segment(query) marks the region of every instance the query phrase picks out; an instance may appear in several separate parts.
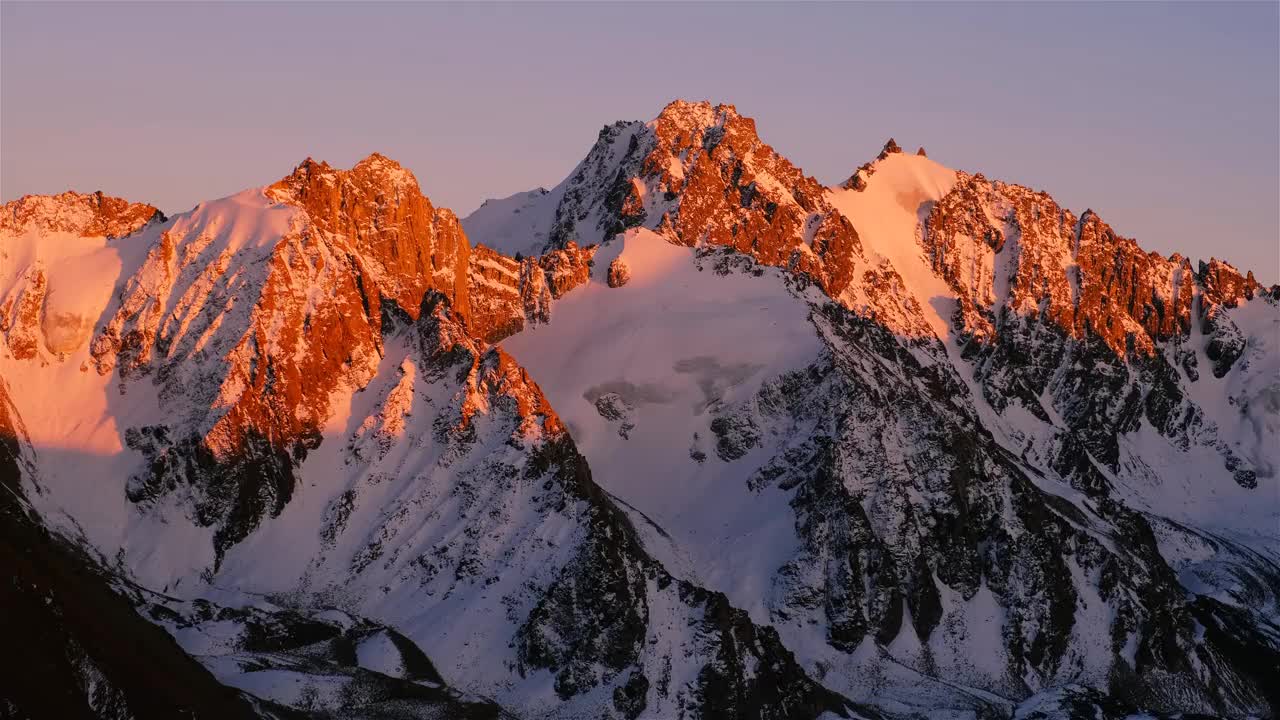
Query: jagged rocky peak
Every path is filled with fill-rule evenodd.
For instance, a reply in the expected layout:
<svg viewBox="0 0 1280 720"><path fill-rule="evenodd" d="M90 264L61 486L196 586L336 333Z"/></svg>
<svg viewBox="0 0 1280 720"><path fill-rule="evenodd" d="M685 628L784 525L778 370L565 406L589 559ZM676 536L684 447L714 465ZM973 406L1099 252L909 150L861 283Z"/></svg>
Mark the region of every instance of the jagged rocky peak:
<svg viewBox="0 0 1280 720"><path fill-rule="evenodd" d="M675 127L683 127L690 130L707 127L718 124L723 125L728 119L740 117L735 106L731 104L719 103L714 104L708 100L694 101L675 99L666 105L656 118L655 122Z"/></svg>
<svg viewBox="0 0 1280 720"><path fill-rule="evenodd" d="M825 188L759 139L754 121L731 105L675 100L649 122L619 122L604 127L586 157L562 183L546 193L534 191L486 204L464 220L473 239L490 247L528 254L566 248L571 241L583 248L608 242L628 229L644 227L677 244L730 246L767 264L797 270L836 297L851 281L853 260L861 246L852 225L825 200Z"/></svg>
<svg viewBox="0 0 1280 720"><path fill-rule="evenodd" d="M903 153L900 147L892 137L887 140L877 158L877 159L882 160L893 154Z"/></svg>
<svg viewBox="0 0 1280 720"><path fill-rule="evenodd" d="M629 228L646 227L678 244L727 246L752 256L765 264L791 268L817 282L832 296L838 296L852 279L853 258L861 248L854 227L824 199L825 188L759 139L754 121L730 105L678 100L671 103L650 123L619 123L605 128L593 149L566 182L547 197L555 204L548 245L561 248L572 239L584 245L607 241Z"/></svg>
<svg viewBox="0 0 1280 720"><path fill-rule="evenodd" d="M765 264L789 268L817 282L829 296L838 297L853 279L855 257L862 251L857 233L847 219L826 201L825 188L759 138L753 119L739 115L732 106L720 105L679 113L683 117L700 115L705 121L696 134L666 129L662 114L654 123L659 142L643 166L656 176L656 191L675 200L672 207L648 216L651 224L657 216L656 229L675 241L689 245L704 244L731 247ZM705 123L706 116L714 115L714 123Z"/></svg>
<svg viewBox="0 0 1280 720"><path fill-rule="evenodd" d="M848 179L841 183L838 187L860 191L866 190L868 179L875 173L877 163L886 160L889 156L903 153L902 149L892 137L887 140L874 160L860 165ZM922 157L927 157L925 150L922 145L915 154Z"/></svg>
<svg viewBox="0 0 1280 720"><path fill-rule="evenodd" d="M117 238L129 235L153 221L163 222L167 219L160 210L148 204L130 202L122 198L105 195L100 191L84 194L73 191L67 191L57 195L28 195L0 206L0 231L16 235L33 231L43 233L63 232L83 237L98 237Z"/></svg>
<svg viewBox="0 0 1280 720"><path fill-rule="evenodd" d="M454 212L434 205L421 192L415 175L392 159L375 152L344 172L308 158L289 176L266 189L269 198L303 207L311 221L325 230L354 240L362 269L373 269L382 293L412 319L425 290L441 291L476 337L495 342L523 328L527 323L548 321L551 301L586 280L592 248L581 248L571 240L539 257L514 259L484 247L473 248Z"/></svg>
<svg viewBox="0 0 1280 720"><path fill-rule="evenodd" d="M288 176L264 190L270 199L300 206L318 229L352 239L359 256L377 266L389 295L411 316L415 315L423 292L429 286L443 290L460 306L465 307L469 245L454 213L434 206L421 192L415 175L392 160L375 152L346 171L307 158Z"/></svg>
<svg viewBox="0 0 1280 720"><path fill-rule="evenodd" d="M933 207L923 225L922 244L934 270L949 283L960 299L955 321L963 337L989 338L1003 322L997 313L1013 310L1011 318L1045 319L1075 338L1097 337L1118 355L1155 353L1159 342L1187 335L1191 328L1193 297L1198 286L1205 290L1201 313L1210 312L1214 304L1234 304L1254 297L1262 288L1249 274L1244 276L1227 264L1214 260L1194 271L1189 260L1177 254L1168 258L1142 249L1135 240L1119 235L1092 209L1077 217L1044 192L960 171L954 188ZM996 262L997 256L1012 258L1009 262Z"/></svg>
<svg viewBox="0 0 1280 720"><path fill-rule="evenodd" d="M1200 261L1198 268L1198 275L1206 296L1211 302L1220 303L1229 307L1236 307L1240 302L1250 300L1262 293L1267 293L1280 300L1280 285L1268 289L1256 280L1252 271L1248 271L1242 276L1239 270L1227 262L1211 257L1208 262Z"/></svg>
<svg viewBox="0 0 1280 720"><path fill-rule="evenodd" d="M297 192L316 181L333 185L345 180L349 180L366 186L375 185L388 189L410 189L421 193L416 177L396 161L378 152L374 152L357 162L350 170L343 170L332 167L326 161L316 161L311 156L303 160L289 176L272 186L273 191L291 189Z"/></svg>
<svg viewBox="0 0 1280 720"><path fill-rule="evenodd" d="M413 211L422 210L429 216L437 210L422 193L414 174L392 159L375 152L355 164L348 170L336 169L324 161L317 161L309 157L298 164L292 173L266 188L265 193L272 200L296 205L306 209L313 222L324 224L327 229L337 228L349 221L343 215L374 219L373 212L393 213L392 219L412 219Z"/></svg>
<svg viewBox="0 0 1280 720"><path fill-rule="evenodd" d="M960 172L954 189L934 206L924 224L923 243L934 269L955 289L960 301L955 320L964 337L988 338L996 329L995 308L1006 308L1033 317L1045 316L1078 338L1091 330L1120 354L1126 351L1127 338L1141 329L1143 348L1151 349L1150 334L1167 335L1190 316L1190 284L1175 297L1172 277L1160 310L1143 308L1159 296L1149 257L1132 241L1119 236L1091 210L1078 219L1045 193ZM994 258L1005 251L1008 242L1016 242L1017 263L998 266ZM1130 296L1113 304L1111 294L1127 290ZM997 297L997 287L1006 288L1007 297ZM999 273L1010 277L996 279Z"/></svg>

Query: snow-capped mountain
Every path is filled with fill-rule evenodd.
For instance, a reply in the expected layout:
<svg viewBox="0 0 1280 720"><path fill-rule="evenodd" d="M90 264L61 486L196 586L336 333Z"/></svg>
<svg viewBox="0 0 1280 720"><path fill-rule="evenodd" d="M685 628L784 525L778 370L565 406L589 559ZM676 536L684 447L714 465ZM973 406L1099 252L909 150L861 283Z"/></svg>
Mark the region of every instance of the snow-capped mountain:
<svg viewBox="0 0 1280 720"><path fill-rule="evenodd" d="M376 153L346 171L307 159L284 179L166 218L150 206L72 193L9 202L0 216L0 433L11 557L37 536L74 575L30 582L56 600L84 584L145 631L193 686L185 708L199 716L767 718L864 717L1123 717L1133 712L1273 716L1280 705L1280 294L1224 263L1148 254L1088 211L1077 217L1043 193L950 169L890 143L841 186L825 187L772 150L733 106L675 101L651 121L609 125L564 183L487 203L463 221L424 198L412 173ZM165 716L153 690L84 623L30 609L28 617L79 650L58 661L71 704L103 717ZM0 697L18 717L58 712L42 695L5 690Z"/></svg>

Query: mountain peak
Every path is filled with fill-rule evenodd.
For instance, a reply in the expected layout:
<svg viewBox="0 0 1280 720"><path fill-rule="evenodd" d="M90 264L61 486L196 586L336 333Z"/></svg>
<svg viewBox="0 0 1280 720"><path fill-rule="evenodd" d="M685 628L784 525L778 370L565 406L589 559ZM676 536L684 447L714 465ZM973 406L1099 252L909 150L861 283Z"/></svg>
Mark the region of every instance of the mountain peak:
<svg viewBox="0 0 1280 720"><path fill-rule="evenodd" d="M838 186L846 189L850 189L861 192L866 188L868 179L876 172L877 163L886 160L890 155L903 154L903 150L891 136L884 144L875 160L862 164L843 182ZM927 156L923 147L919 147L916 156Z"/></svg>
<svg viewBox="0 0 1280 720"><path fill-rule="evenodd" d="M132 234L154 220L165 221L167 217L154 206L143 203L134 203L122 198L106 195L100 190L86 194L69 190L56 195L27 195L0 206L0 231L10 231L16 234L29 231L46 232L67 232L83 237L98 237L117 238Z"/></svg>
<svg viewBox="0 0 1280 720"><path fill-rule="evenodd" d="M333 169L327 162L314 160L311 156L307 156L304 160L297 164L292 174L320 172L327 172Z"/></svg>
<svg viewBox="0 0 1280 720"><path fill-rule="evenodd" d="M402 167L398 162L379 152L374 151L357 163L357 166L369 163L376 163L389 164L398 167Z"/></svg>
<svg viewBox="0 0 1280 720"><path fill-rule="evenodd" d="M891 154L896 154L904 152L896 142L894 138L890 137L884 145L877 159L882 160L886 158Z"/></svg>
<svg viewBox="0 0 1280 720"><path fill-rule="evenodd" d="M1243 274L1230 263L1211 256L1208 262L1201 260L1198 265L1198 274L1204 286L1205 296L1211 301L1234 307L1243 300L1250 300L1259 293L1267 293L1268 289L1256 280L1251 270ZM1276 292L1273 287L1270 293Z"/></svg>
<svg viewBox="0 0 1280 720"><path fill-rule="evenodd" d="M420 187L413 173L396 161L375 151L354 165L351 172L357 175L366 175L383 187L407 188L420 193Z"/></svg>
<svg viewBox="0 0 1280 720"><path fill-rule="evenodd" d="M367 170L399 170L404 171L405 169L400 163L378 152L373 152L356 163L351 169L354 171L362 169Z"/></svg>
<svg viewBox="0 0 1280 720"><path fill-rule="evenodd" d="M729 120L741 117L734 105L721 103L713 104L709 100L691 101L676 99L663 108L655 120L659 123L667 123L687 129L708 127L725 124Z"/></svg>
<svg viewBox="0 0 1280 720"><path fill-rule="evenodd" d="M306 204L309 198L314 198L318 195L328 195L339 188L358 189L360 195L376 195L382 192L405 192L422 196L415 176L397 162L375 151L346 170L338 169L323 161L317 161L309 156L296 166L293 172L267 188L268 196L277 201L295 204Z"/></svg>

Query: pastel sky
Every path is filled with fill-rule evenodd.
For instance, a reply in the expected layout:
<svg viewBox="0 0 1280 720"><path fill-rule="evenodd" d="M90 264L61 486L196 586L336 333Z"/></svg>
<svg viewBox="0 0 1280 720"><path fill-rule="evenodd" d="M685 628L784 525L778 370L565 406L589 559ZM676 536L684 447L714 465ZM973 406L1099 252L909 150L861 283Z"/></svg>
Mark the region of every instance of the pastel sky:
<svg viewBox="0 0 1280 720"><path fill-rule="evenodd" d="M307 155L345 167L376 149L412 169L431 200L465 215L483 200L560 181L588 150L601 126L619 119L651 119L673 97L730 102L755 119L763 139L824 183L841 181L892 135L909 151L922 144L943 164L1047 190L1072 210L1095 209L1120 232L1159 252L1222 257L1275 283L1280 274L1280 3L1247 3L643 4L91 3L6 3L0 4L0 195L6 201L25 194L98 189L173 211L280 178Z"/></svg>

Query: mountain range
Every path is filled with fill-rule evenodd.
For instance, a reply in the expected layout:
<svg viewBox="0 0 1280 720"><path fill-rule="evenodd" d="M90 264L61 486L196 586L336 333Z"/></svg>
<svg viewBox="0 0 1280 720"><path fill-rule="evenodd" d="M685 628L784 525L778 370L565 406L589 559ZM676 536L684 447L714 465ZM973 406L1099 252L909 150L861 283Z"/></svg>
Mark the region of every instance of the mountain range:
<svg viewBox="0 0 1280 720"><path fill-rule="evenodd" d="M168 217L152 206L95 193L21 197L0 211L0 555L13 577L0 592L0 715L19 718L979 718L1276 717L1280 696L1280 291L1223 262L1147 252L1089 209L1077 215L1044 192L945 167L892 141L840 185L825 187L772 149L732 105L674 101L652 120L609 125L561 184L487 202L465 219L431 203L410 171L376 152L345 171L308 158L281 179Z"/></svg>

